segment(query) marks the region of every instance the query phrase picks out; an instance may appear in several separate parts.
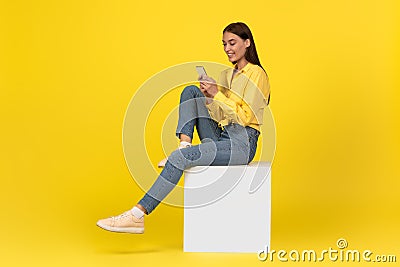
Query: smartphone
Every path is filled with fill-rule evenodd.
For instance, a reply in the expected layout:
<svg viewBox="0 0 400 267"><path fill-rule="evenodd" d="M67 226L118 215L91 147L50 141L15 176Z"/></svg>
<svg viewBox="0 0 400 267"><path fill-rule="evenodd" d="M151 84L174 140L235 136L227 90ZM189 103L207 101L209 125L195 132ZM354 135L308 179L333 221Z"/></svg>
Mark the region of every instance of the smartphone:
<svg viewBox="0 0 400 267"><path fill-rule="evenodd" d="M207 76L207 74L204 67L202 66L196 66L196 69L200 77L201 76Z"/></svg>

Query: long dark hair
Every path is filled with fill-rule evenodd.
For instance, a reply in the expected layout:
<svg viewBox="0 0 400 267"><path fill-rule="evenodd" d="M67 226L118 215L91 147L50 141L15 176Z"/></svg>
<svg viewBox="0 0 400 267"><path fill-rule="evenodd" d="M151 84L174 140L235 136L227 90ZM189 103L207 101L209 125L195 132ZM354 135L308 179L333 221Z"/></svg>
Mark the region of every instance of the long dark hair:
<svg viewBox="0 0 400 267"><path fill-rule="evenodd" d="M237 23L232 23L225 27L223 31L223 33L228 32L238 35L240 38L244 40L249 39L250 41L250 46L246 48L245 57L247 61L251 63L259 66L265 71L261 64L257 53L255 44L252 33L251 32L249 28L245 23L241 22L235 22ZM236 61L231 63L236 64Z"/></svg>
<svg viewBox="0 0 400 267"><path fill-rule="evenodd" d="M266 72L264 68L263 68L261 64L257 53L256 46L254 41L253 36L249 28L245 23L241 22L235 22L237 23L232 23L225 27L223 31L223 33L228 32L238 35L240 38L244 40L249 39L250 41L250 46L246 48L245 57L247 61L251 63L259 66ZM267 106L269 104L270 100L270 94L269 94L267 102ZM231 63L235 64L238 62L233 62Z"/></svg>

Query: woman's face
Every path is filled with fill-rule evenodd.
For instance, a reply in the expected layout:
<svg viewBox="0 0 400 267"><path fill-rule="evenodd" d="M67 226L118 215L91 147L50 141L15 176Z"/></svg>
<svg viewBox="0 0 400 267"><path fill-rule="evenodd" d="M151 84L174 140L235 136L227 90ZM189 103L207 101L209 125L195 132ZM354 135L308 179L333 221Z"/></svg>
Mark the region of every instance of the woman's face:
<svg viewBox="0 0 400 267"><path fill-rule="evenodd" d="M227 55L230 62L237 62L244 57L246 50L246 48L250 46L250 40L248 39L244 40L236 34L227 31L223 33L223 38L222 43L223 41L224 50Z"/></svg>

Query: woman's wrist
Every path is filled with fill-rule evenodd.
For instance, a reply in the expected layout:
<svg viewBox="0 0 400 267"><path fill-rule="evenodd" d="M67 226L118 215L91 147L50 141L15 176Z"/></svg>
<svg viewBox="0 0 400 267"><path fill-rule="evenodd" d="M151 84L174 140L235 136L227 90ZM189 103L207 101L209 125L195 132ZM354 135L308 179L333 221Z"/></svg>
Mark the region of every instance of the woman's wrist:
<svg viewBox="0 0 400 267"><path fill-rule="evenodd" d="M208 105L212 103L213 102L213 98L209 97L206 97L206 105Z"/></svg>
<svg viewBox="0 0 400 267"><path fill-rule="evenodd" d="M218 88L216 84L212 84L208 90L209 91L207 91L209 95L213 98L215 97L215 96L218 92Z"/></svg>

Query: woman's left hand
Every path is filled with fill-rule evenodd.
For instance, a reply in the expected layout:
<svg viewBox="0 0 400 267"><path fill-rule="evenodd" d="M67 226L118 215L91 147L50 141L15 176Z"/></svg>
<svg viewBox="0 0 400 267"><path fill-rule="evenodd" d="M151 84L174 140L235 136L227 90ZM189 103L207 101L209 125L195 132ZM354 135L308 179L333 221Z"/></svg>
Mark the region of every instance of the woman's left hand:
<svg viewBox="0 0 400 267"><path fill-rule="evenodd" d="M212 78L208 76L202 76L199 78L200 82L200 89L203 91L207 92L207 97L215 98L213 97L218 93L218 88L215 80Z"/></svg>

